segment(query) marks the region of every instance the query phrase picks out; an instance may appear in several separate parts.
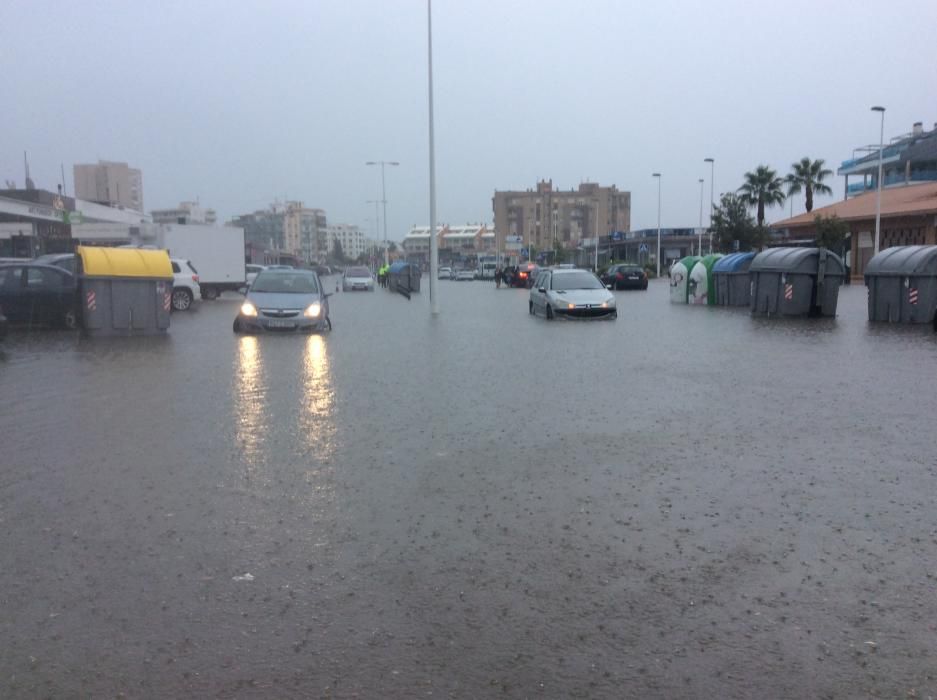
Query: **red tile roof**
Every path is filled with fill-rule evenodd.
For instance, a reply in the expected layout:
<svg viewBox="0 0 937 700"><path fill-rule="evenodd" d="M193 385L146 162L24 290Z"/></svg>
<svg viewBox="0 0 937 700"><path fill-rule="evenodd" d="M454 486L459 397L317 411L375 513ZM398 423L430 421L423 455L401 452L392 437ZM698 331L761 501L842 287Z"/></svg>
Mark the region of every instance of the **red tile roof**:
<svg viewBox="0 0 937 700"><path fill-rule="evenodd" d="M881 195L881 217L937 214L937 182L924 183L883 189ZM874 219L876 206L876 191L865 194L802 214L795 217L772 223L771 228L795 228L813 225L815 216L829 217L836 216L840 219L846 221Z"/></svg>

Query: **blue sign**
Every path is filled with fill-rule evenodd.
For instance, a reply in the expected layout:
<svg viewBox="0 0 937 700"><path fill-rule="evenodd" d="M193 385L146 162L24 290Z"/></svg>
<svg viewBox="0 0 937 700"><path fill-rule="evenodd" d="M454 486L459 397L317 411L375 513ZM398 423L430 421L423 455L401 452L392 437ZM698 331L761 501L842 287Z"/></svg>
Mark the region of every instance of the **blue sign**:
<svg viewBox="0 0 937 700"><path fill-rule="evenodd" d="M624 234L620 231L614 231L611 235L612 240L616 241L620 241L624 238Z"/></svg>
<svg viewBox="0 0 937 700"><path fill-rule="evenodd" d="M522 256L528 256L528 249L526 248L522 248L520 252Z"/></svg>
<svg viewBox="0 0 937 700"><path fill-rule="evenodd" d="M644 253L648 252L648 248L647 244L643 243L642 243L639 248L639 252Z"/></svg>

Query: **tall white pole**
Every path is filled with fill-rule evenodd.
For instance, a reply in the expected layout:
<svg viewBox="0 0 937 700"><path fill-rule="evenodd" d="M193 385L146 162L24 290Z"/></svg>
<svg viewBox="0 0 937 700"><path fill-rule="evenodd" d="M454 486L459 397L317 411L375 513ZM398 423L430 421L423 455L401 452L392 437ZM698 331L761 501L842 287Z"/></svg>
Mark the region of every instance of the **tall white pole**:
<svg viewBox="0 0 937 700"><path fill-rule="evenodd" d="M598 274L598 261L599 239L599 200L596 200L595 221L594 231L595 241L594 273Z"/></svg>
<svg viewBox="0 0 937 700"><path fill-rule="evenodd" d="M704 159L704 162L709 162L711 166L711 175L710 182L711 186L710 190L710 206L709 239L709 252L712 253L712 237L713 217L714 195L714 158L709 157Z"/></svg>
<svg viewBox="0 0 937 700"><path fill-rule="evenodd" d="M703 208L704 186L704 179L700 177L699 182L701 188L700 201L699 224L698 245L699 255L702 256L702 216Z"/></svg>
<svg viewBox="0 0 937 700"><path fill-rule="evenodd" d="M661 173L653 173L652 176L657 179L658 189L657 236L657 271L656 273L658 279L661 275Z"/></svg>
<svg viewBox="0 0 937 700"><path fill-rule="evenodd" d="M387 225L386 206L387 202L386 197L385 166L385 162L381 160L382 195L383 217L383 235L385 247L385 265L389 264L389 253L387 240Z"/></svg>
<svg viewBox="0 0 937 700"><path fill-rule="evenodd" d="M881 199L883 171L884 128L884 118L885 108L880 106L873 106L871 110L881 112L880 143L878 169L878 176L876 202L875 236L874 241L874 255L878 254L880 250L880 230L881 208Z"/></svg>
<svg viewBox="0 0 937 700"><path fill-rule="evenodd" d="M439 315L439 307L437 290L438 264L438 244L436 236L436 208L435 175L434 134L433 98L432 47L432 33L431 0L427 0L428 34L428 96L429 118L429 160L430 194L430 276L429 278L431 315Z"/></svg>

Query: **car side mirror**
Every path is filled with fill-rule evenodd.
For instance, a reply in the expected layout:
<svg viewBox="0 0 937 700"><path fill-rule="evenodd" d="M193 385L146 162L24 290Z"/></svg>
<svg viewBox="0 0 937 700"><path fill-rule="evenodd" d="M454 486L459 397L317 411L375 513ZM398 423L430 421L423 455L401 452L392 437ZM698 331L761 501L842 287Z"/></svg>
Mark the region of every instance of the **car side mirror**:
<svg viewBox="0 0 937 700"><path fill-rule="evenodd" d="M608 290L612 290L613 286L612 284L607 284L606 287Z"/></svg>
<svg viewBox="0 0 937 700"><path fill-rule="evenodd" d="M328 299L329 297L333 295L333 293L323 293L323 295L322 295L324 299Z"/></svg>
<svg viewBox="0 0 937 700"><path fill-rule="evenodd" d="M540 287L539 289L538 287L538 292L542 293L546 293L546 288L544 287Z"/></svg>

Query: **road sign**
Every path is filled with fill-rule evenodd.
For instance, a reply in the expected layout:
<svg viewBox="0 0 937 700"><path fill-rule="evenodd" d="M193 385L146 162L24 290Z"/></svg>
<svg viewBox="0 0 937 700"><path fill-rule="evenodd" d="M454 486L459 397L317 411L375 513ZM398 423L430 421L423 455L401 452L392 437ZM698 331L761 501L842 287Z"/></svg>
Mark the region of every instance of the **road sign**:
<svg viewBox="0 0 937 700"><path fill-rule="evenodd" d="M521 255L524 256L528 256L528 249L526 248L521 248Z"/></svg>
<svg viewBox="0 0 937 700"><path fill-rule="evenodd" d="M649 251L648 247L646 243L642 243L639 247L639 252L643 253L647 253Z"/></svg>
<svg viewBox="0 0 937 700"><path fill-rule="evenodd" d="M522 249L522 244L519 242L506 242L505 245L505 250L512 251L518 251Z"/></svg>

